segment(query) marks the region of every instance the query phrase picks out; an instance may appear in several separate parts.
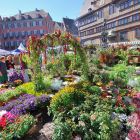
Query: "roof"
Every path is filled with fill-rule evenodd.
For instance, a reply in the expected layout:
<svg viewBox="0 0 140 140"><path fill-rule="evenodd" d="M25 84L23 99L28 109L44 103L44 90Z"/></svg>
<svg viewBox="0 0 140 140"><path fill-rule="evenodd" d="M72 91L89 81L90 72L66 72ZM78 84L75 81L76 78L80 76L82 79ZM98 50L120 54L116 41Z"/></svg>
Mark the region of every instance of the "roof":
<svg viewBox="0 0 140 140"><path fill-rule="evenodd" d="M78 35L78 29L75 24L75 20L67 18L63 18L63 22L67 32L69 32L73 35Z"/></svg>
<svg viewBox="0 0 140 140"><path fill-rule="evenodd" d="M61 27L63 27L63 23L59 22L55 22Z"/></svg>
<svg viewBox="0 0 140 140"><path fill-rule="evenodd" d="M6 17L2 19L9 21L7 20L14 20L27 19L33 19L31 18L35 19L33 18L39 18L46 17L50 14L48 13L41 9L42 10L35 9L37 10L23 13L19 10L19 14L17 14L9 18Z"/></svg>
<svg viewBox="0 0 140 140"><path fill-rule="evenodd" d="M84 1L83 5L81 9L80 16L82 16L88 13L88 9L91 8L92 10L93 6L92 7L91 2L94 0L84 0Z"/></svg>

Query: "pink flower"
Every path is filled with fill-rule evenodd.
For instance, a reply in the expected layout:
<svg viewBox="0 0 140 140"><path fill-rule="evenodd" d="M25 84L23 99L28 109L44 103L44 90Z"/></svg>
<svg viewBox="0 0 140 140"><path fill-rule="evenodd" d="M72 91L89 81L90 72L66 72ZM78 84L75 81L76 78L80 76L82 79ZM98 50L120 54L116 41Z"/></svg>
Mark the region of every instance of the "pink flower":
<svg viewBox="0 0 140 140"><path fill-rule="evenodd" d="M140 134L139 134L135 131L134 130L130 130L128 134L128 138L131 140L140 140Z"/></svg>

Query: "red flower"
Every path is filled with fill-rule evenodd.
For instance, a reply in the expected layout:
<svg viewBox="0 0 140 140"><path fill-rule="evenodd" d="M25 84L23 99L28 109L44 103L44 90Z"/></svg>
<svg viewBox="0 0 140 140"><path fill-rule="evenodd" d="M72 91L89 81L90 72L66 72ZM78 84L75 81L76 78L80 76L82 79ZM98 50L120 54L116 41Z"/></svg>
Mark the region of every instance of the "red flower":
<svg viewBox="0 0 140 140"><path fill-rule="evenodd" d="M0 125L3 129L6 125L6 118L4 117L3 116L0 120Z"/></svg>

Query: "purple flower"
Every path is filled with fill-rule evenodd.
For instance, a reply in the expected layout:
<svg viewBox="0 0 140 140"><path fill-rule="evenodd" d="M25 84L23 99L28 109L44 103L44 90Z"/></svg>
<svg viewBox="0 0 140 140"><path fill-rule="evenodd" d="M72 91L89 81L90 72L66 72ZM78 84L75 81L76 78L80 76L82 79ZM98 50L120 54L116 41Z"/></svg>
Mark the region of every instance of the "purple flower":
<svg viewBox="0 0 140 140"><path fill-rule="evenodd" d="M18 99L11 101L4 106L0 108L0 110L6 110L15 115L20 115L24 114L33 110L35 110L39 107L46 106L46 102L47 104L50 100L50 99L47 95L43 95L39 97L36 97L32 95L28 94L23 94L25 95L21 95Z"/></svg>
<svg viewBox="0 0 140 140"><path fill-rule="evenodd" d="M22 73L12 72L13 73L9 73L9 82L14 82L15 80L19 80L20 78L21 81L25 81L24 80Z"/></svg>

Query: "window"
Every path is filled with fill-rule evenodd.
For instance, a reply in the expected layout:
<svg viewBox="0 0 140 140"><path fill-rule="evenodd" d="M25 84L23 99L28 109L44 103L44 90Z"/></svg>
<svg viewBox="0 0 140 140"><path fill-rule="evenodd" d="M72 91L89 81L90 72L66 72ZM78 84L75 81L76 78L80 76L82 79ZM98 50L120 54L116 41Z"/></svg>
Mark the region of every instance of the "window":
<svg viewBox="0 0 140 140"><path fill-rule="evenodd" d="M80 37L86 36L86 31L82 32L80 32Z"/></svg>
<svg viewBox="0 0 140 140"><path fill-rule="evenodd" d="M34 30L34 34L37 35L37 30Z"/></svg>
<svg viewBox="0 0 140 140"><path fill-rule="evenodd" d="M139 21L140 19L140 14L136 14L132 16L132 21L134 22L135 21Z"/></svg>
<svg viewBox="0 0 140 140"><path fill-rule="evenodd" d="M31 35L35 34L34 33L34 31L31 31Z"/></svg>
<svg viewBox="0 0 140 140"><path fill-rule="evenodd" d="M14 31L13 33L12 31L12 37L16 36L15 35Z"/></svg>
<svg viewBox="0 0 140 140"><path fill-rule="evenodd" d="M40 30L40 34L43 35L44 34L44 30Z"/></svg>
<svg viewBox="0 0 140 140"><path fill-rule="evenodd" d="M11 23L11 28L14 28L14 23Z"/></svg>
<svg viewBox="0 0 140 140"><path fill-rule="evenodd" d="M129 8L132 4L132 0L126 0L128 1L124 1L124 2L120 4L120 10L123 10Z"/></svg>
<svg viewBox="0 0 140 140"><path fill-rule="evenodd" d="M40 30L37 30L37 35L40 35Z"/></svg>
<svg viewBox="0 0 140 140"><path fill-rule="evenodd" d="M23 38L25 36L25 32L23 30L22 34Z"/></svg>
<svg viewBox="0 0 140 140"><path fill-rule="evenodd" d="M23 27L27 27L27 23L25 21L23 24Z"/></svg>
<svg viewBox="0 0 140 140"><path fill-rule="evenodd" d="M115 28L116 26L116 21L112 22L107 24L107 29Z"/></svg>
<svg viewBox="0 0 140 140"><path fill-rule="evenodd" d="M110 15L115 13L116 11L116 5L114 4L110 5L109 6L109 13Z"/></svg>
<svg viewBox="0 0 140 140"><path fill-rule="evenodd" d="M30 27L30 23L28 21L27 23L27 27Z"/></svg>
<svg viewBox="0 0 140 140"><path fill-rule="evenodd" d="M103 8L101 11L100 9L97 13L98 19L103 18Z"/></svg>
<svg viewBox="0 0 140 140"><path fill-rule="evenodd" d="M11 42L11 46L14 46L14 42L12 40Z"/></svg>
<svg viewBox="0 0 140 140"><path fill-rule="evenodd" d="M96 28L96 32L99 33L97 32L102 32L103 26L100 26Z"/></svg>
<svg viewBox="0 0 140 140"><path fill-rule="evenodd" d="M43 25L43 21L39 21L39 26L42 26Z"/></svg>
<svg viewBox="0 0 140 140"><path fill-rule="evenodd" d="M3 29L5 29L5 25L3 25Z"/></svg>
<svg viewBox="0 0 140 140"><path fill-rule="evenodd" d="M91 29L87 31L87 35L92 35L94 33L94 29Z"/></svg>
<svg viewBox="0 0 140 140"><path fill-rule="evenodd" d="M32 27L33 26L33 22L30 22L30 26Z"/></svg>
<svg viewBox="0 0 140 140"><path fill-rule="evenodd" d="M17 23L17 27L20 28L21 27L20 23Z"/></svg>
<svg viewBox="0 0 140 140"><path fill-rule="evenodd" d="M33 21L33 26L36 26L36 21Z"/></svg>
<svg viewBox="0 0 140 140"><path fill-rule="evenodd" d="M11 33L10 31L9 36L12 37L12 32Z"/></svg>
<svg viewBox="0 0 140 140"><path fill-rule="evenodd" d="M15 28L19 27L17 25L17 23L14 23Z"/></svg>
<svg viewBox="0 0 140 140"><path fill-rule="evenodd" d="M21 36L21 32L18 32L18 36L20 37Z"/></svg>
<svg viewBox="0 0 140 140"><path fill-rule="evenodd" d="M128 17L118 20L118 25L122 25L127 24L130 22L130 17Z"/></svg>
<svg viewBox="0 0 140 140"><path fill-rule="evenodd" d="M39 25L39 21L36 21L36 25L38 26Z"/></svg>
<svg viewBox="0 0 140 140"><path fill-rule="evenodd" d="M31 31L27 31L28 36L32 35L31 34Z"/></svg>
<svg viewBox="0 0 140 140"><path fill-rule="evenodd" d="M137 38L140 38L140 28L138 28L135 30L135 34Z"/></svg>
<svg viewBox="0 0 140 140"><path fill-rule="evenodd" d="M15 32L15 36L18 37L18 32Z"/></svg>
<svg viewBox="0 0 140 140"><path fill-rule="evenodd" d="M127 33L128 35L127 31L124 31L119 33L120 41L128 41L128 38Z"/></svg>

